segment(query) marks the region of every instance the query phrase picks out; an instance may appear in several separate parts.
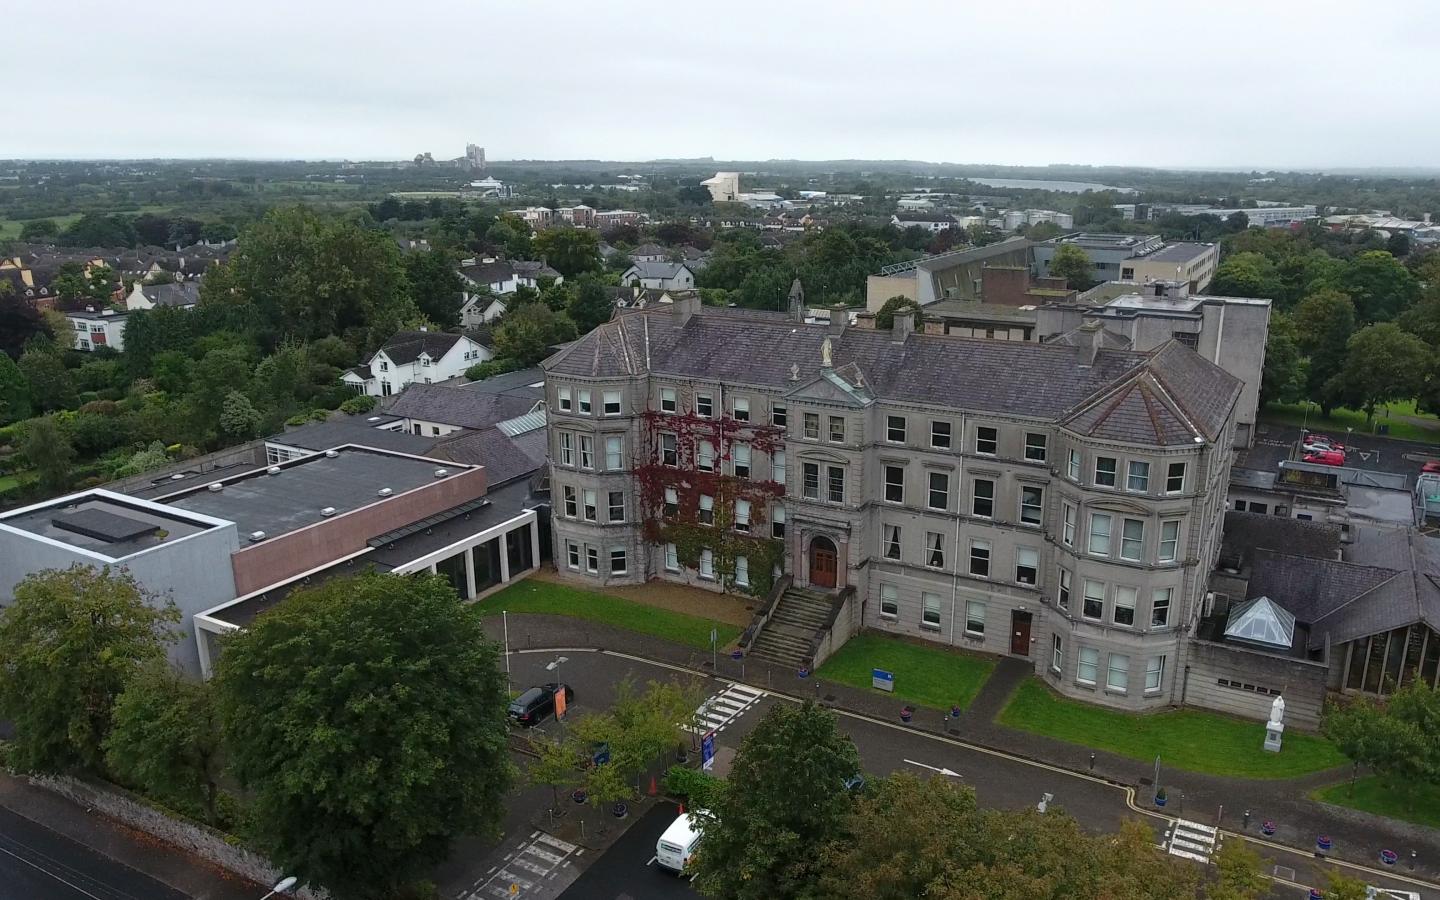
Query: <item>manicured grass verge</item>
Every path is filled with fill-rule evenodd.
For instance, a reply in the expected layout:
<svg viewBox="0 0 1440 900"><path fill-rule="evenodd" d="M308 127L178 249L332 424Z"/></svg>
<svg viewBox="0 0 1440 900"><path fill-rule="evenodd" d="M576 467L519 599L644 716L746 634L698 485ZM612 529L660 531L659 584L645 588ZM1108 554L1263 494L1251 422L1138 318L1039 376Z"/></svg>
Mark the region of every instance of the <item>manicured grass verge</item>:
<svg viewBox="0 0 1440 900"><path fill-rule="evenodd" d="M1296 427L1307 425L1311 430L1325 433L1343 442L1347 428L1353 428L1356 434L1371 434L1379 424L1389 425L1388 437L1406 440L1434 442L1440 441L1440 418L1417 410L1414 401L1398 401L1377 408L1373 423L1367 424L1364 412L1341 408L1334 409L1329 417L1321 416L1318 407L1311 403L1308 418L1303 404L1268 403L1259 415L1262 420ZM1425 424L1408 420L1401 416L1425 419Z"/></svg>
<svg viewBox="0 0 1440 900"><path fill-rule="evenodd" d="M559 615L600 622L699 648L709 648L711 628L715 629L721 646L732 643L742 631L737 626L645 605L604 594L581 590L553 583L531 579L521 581L479 602L480 607L486 615L499 615L502 611Z"/></svg>
<svg viewBox="0 0 1440 900"><path fill-rule="evenodd" d="M866 633L854 636L822 665L816 676L860 688L871 688L871 669L878 668L894 673L895 697L946 711L953 705L967 708L995 667L992 662L939 648L925 647L882 635Z"/></svg>
<svg viewBox="0 0 1440 900"><path fill-rule="evenodd" d="M1329 741L1316 736L1287 730L1280 753L1263 751L1264 724L1190 709L1142 715L1124 713L1058 697L1036 678L1023 682L997 720L1003 725L1149 762L1159 754L1163 767L1223 776L1268 779L1289 778L1342 765L1347 761Z"/></svg>
<svg viewBox="0 0 1440 900"><path fill-rule="evenodd" d="M1377 776L1370 776L1357 780L1352 797L1348 781L1311 792L1311 798L1320 801L1435 828L1440 828L1440 786L1420 784L1394 785Z"/></svg>

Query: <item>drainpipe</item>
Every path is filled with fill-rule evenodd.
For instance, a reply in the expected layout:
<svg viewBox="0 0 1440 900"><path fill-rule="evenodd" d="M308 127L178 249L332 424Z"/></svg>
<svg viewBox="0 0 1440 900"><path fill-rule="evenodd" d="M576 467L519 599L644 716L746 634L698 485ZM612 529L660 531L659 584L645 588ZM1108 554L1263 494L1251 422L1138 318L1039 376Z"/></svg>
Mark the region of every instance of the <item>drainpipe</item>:
<svg viewBox="0 0 1440 900"><path fill-rule="evenodd" d="M949 643L954 646L955 625L958 602L958 577L960 557L959 553L962 519L960 510L963 499L963 449L966 431L965 426L966 418L962 415L959 428L959 450L955 451L955 436L952 435L952 452L956 452L957 466L956 481L953 492L956 499L954 553L952 560L952 613L950 619ZM922 488L928 492L928 484L922 484Z"/></svg>

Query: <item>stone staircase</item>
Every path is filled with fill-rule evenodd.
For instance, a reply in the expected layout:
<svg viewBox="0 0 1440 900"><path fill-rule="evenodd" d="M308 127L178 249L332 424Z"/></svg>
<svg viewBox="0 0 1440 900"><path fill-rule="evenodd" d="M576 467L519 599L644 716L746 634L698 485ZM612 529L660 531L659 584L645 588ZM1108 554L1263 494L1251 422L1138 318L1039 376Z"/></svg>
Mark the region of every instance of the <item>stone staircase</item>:
<svg viewBox="0 0 1440 900"><path fill-rule="evenodd" d="M783 593L769 617L751 643L749 652L751 656L798 670L809 662L813 639L824 630L830 618L834 602L831 595L790 587Z"/></svg>

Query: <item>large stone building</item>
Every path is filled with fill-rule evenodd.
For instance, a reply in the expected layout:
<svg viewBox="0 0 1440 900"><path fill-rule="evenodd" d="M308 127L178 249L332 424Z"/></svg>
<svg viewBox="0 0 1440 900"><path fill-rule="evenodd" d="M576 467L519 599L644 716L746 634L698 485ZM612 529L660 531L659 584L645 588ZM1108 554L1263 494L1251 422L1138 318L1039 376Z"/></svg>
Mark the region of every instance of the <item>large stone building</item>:
<svg viewBox="0 0 1440 900"><path fill-rule="evenodd" d="M914 333L912 317L900 315L892 332L804 324L799 315L705 308L686 297L667 310L625 311L546 361L556 562L560 572L597 583L633 583L655 578L762 596L775 621L794 589L826 598L825 613L805 661L814 664L859 626L1025 659L1062 693L1121 708L1154 708L1176 703L1191 629L1203 611L1207 576L1217 558L1240 381L1174 340L1146 353L1106 348L1100 338L1081 346L993 341Z"/></svg>

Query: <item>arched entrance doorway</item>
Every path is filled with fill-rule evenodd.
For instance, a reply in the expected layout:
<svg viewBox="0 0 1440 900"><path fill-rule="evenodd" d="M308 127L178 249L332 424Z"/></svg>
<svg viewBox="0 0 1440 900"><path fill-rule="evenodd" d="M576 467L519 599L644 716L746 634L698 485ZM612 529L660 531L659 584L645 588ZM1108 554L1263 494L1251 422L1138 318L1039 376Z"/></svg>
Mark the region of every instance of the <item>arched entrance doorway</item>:
<svg viewBox="0 0 1440 900"><path fill-rule="evenodd" d="M837 548L832 540L824 536L816 536L811 540L809 552L809 581L811 585L826 588L835 588L837 580Z"/></svg>

